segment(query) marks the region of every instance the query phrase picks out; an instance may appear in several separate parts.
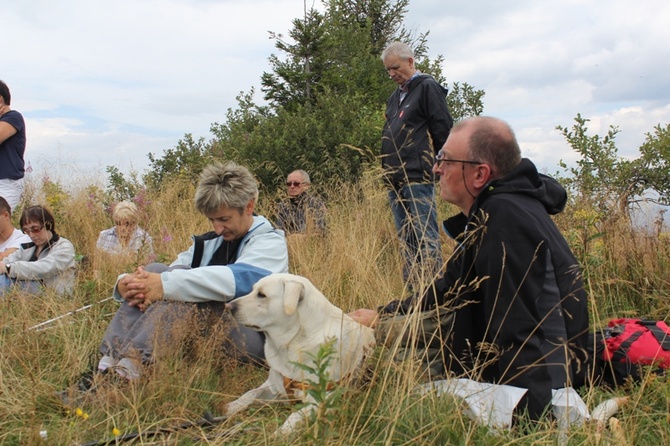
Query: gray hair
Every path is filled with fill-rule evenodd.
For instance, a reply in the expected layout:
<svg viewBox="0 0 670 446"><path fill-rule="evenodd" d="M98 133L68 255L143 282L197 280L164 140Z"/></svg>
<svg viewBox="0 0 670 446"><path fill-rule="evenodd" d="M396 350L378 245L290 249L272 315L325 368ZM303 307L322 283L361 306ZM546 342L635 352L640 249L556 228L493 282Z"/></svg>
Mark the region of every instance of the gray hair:
<svg viewBox="0 0 670 446"><path fill-rule="evenodd" d="M309 175L306 171L301 169L297 169L290 173L289 175L295 173L299 174L301 177L303 182L308 183L306 184L311 184Z"/></svg>
<svg viewBox="0 0 670 446"><path fill-rule="evenodd" d="M404 60L413 59L415 58L414 53L410 46L403 42L395 41L387 46L382 52L381 57L382 63L388 56L396 56Z"/></svg>
<svg viewBox="0 0 670 446"><path fill-rule="evenodd" d="M521 151L513 130L510 125L501 119L483 116L478 116L465 119L457 124L451 131L458 131L463 128L473 127L470 135L468 147L470 155L474 161L485 162L492 167L494 177L498 178L506 175L518 166L521 161Z"/></svg>
<svg viewBox="0 0 670 446"><path fill-rule="evenodd" d="M257 201L258 195L258 183L248 169L233 162L228 162L225 164L217 163L207 166L201 174L200 179L195 195L195 205L198 211L205 215L214 212L223 206L241 211L248 205L251 200Z"/></svg>

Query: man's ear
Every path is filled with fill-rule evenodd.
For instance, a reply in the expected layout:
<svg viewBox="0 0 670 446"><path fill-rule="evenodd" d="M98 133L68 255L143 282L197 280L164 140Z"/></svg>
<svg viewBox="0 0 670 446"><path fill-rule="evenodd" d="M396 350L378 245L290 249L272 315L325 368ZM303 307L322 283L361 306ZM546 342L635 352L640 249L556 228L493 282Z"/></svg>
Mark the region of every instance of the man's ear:
<svg viewBox="0 0 670 446"><path fill-rule="evenodd" d="M491 168L488 164L480 164L475 166L476 174L475 172L474 185L476 189L481 189L492 179L493 172Z"/></svg>
<svg viewBox="0 0 670 446"><path fill-rule="evenodd" d="M304 298L304 285L297 281L286 281L284 288L284 310L286 315L290 315L294 314L300 301Z"/></svg>

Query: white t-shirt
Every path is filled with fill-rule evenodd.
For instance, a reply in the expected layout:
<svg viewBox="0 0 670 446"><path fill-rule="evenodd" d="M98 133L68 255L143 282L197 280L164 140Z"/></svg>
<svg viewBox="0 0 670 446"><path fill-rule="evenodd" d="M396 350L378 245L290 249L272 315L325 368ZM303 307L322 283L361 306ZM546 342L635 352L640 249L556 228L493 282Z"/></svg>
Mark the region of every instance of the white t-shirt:
<svg viewBox="0 0 670 446"><path fill-rule="evenodd" d="M12 248L19 248L21 244L31 242L30 237L26 234L22 233L19 229L14 228L14 230L10 237L5 241L0 244L0 255L6 250Z"/></svg>

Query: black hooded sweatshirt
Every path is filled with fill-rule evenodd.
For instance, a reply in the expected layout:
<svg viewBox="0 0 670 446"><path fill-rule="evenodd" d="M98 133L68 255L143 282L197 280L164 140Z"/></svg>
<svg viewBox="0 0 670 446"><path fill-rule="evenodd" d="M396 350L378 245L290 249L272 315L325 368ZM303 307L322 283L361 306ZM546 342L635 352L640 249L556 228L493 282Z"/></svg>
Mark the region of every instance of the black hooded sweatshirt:
<svg viewBox="0 0 670 446"><path fill-rule="evenodd" d="M550 216L562 211L567 199L566 191L552 178L538 173L533 163L524 158L517 168L507 176L491 181L475 200L468 217L461 213L443 222L445 231L460 243L447 263L444 276L437 280L418 301L414 297L401 302L393 302L381 310L407 312L414 304L424 310L446 302L457 307L453 329L445 345L446 368L458 375L464 374L473 379L530 389L518 409L527 409L533 418L538 418L551 401L551 390L567 386L578 387L583 384L588 336L588 317L587 296L582 284L580 268L567 243Z"/></svg>

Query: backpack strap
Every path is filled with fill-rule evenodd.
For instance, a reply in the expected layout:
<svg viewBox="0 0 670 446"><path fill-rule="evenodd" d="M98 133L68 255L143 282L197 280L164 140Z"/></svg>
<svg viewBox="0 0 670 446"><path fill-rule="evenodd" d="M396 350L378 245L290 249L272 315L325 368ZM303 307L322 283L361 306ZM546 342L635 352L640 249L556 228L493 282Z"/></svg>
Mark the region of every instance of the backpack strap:
<svg viewBox="0 0 670 446"><path fill-rule="evenodd" d="M657 321L643 319L639 323L649 329L664 350L670 350L670 333L665 332L664 330L657 326Z"/></svg>
<svg viewBox="0 0 670 446"><path fill-rule="evenodd" d="M620 344L616 351L612 353L612 361L616 361L621 362L625 361L628 357L627 358L627 353L632 344L645 332L643 331L637 331L629 336L629 337Z"/></svg>

